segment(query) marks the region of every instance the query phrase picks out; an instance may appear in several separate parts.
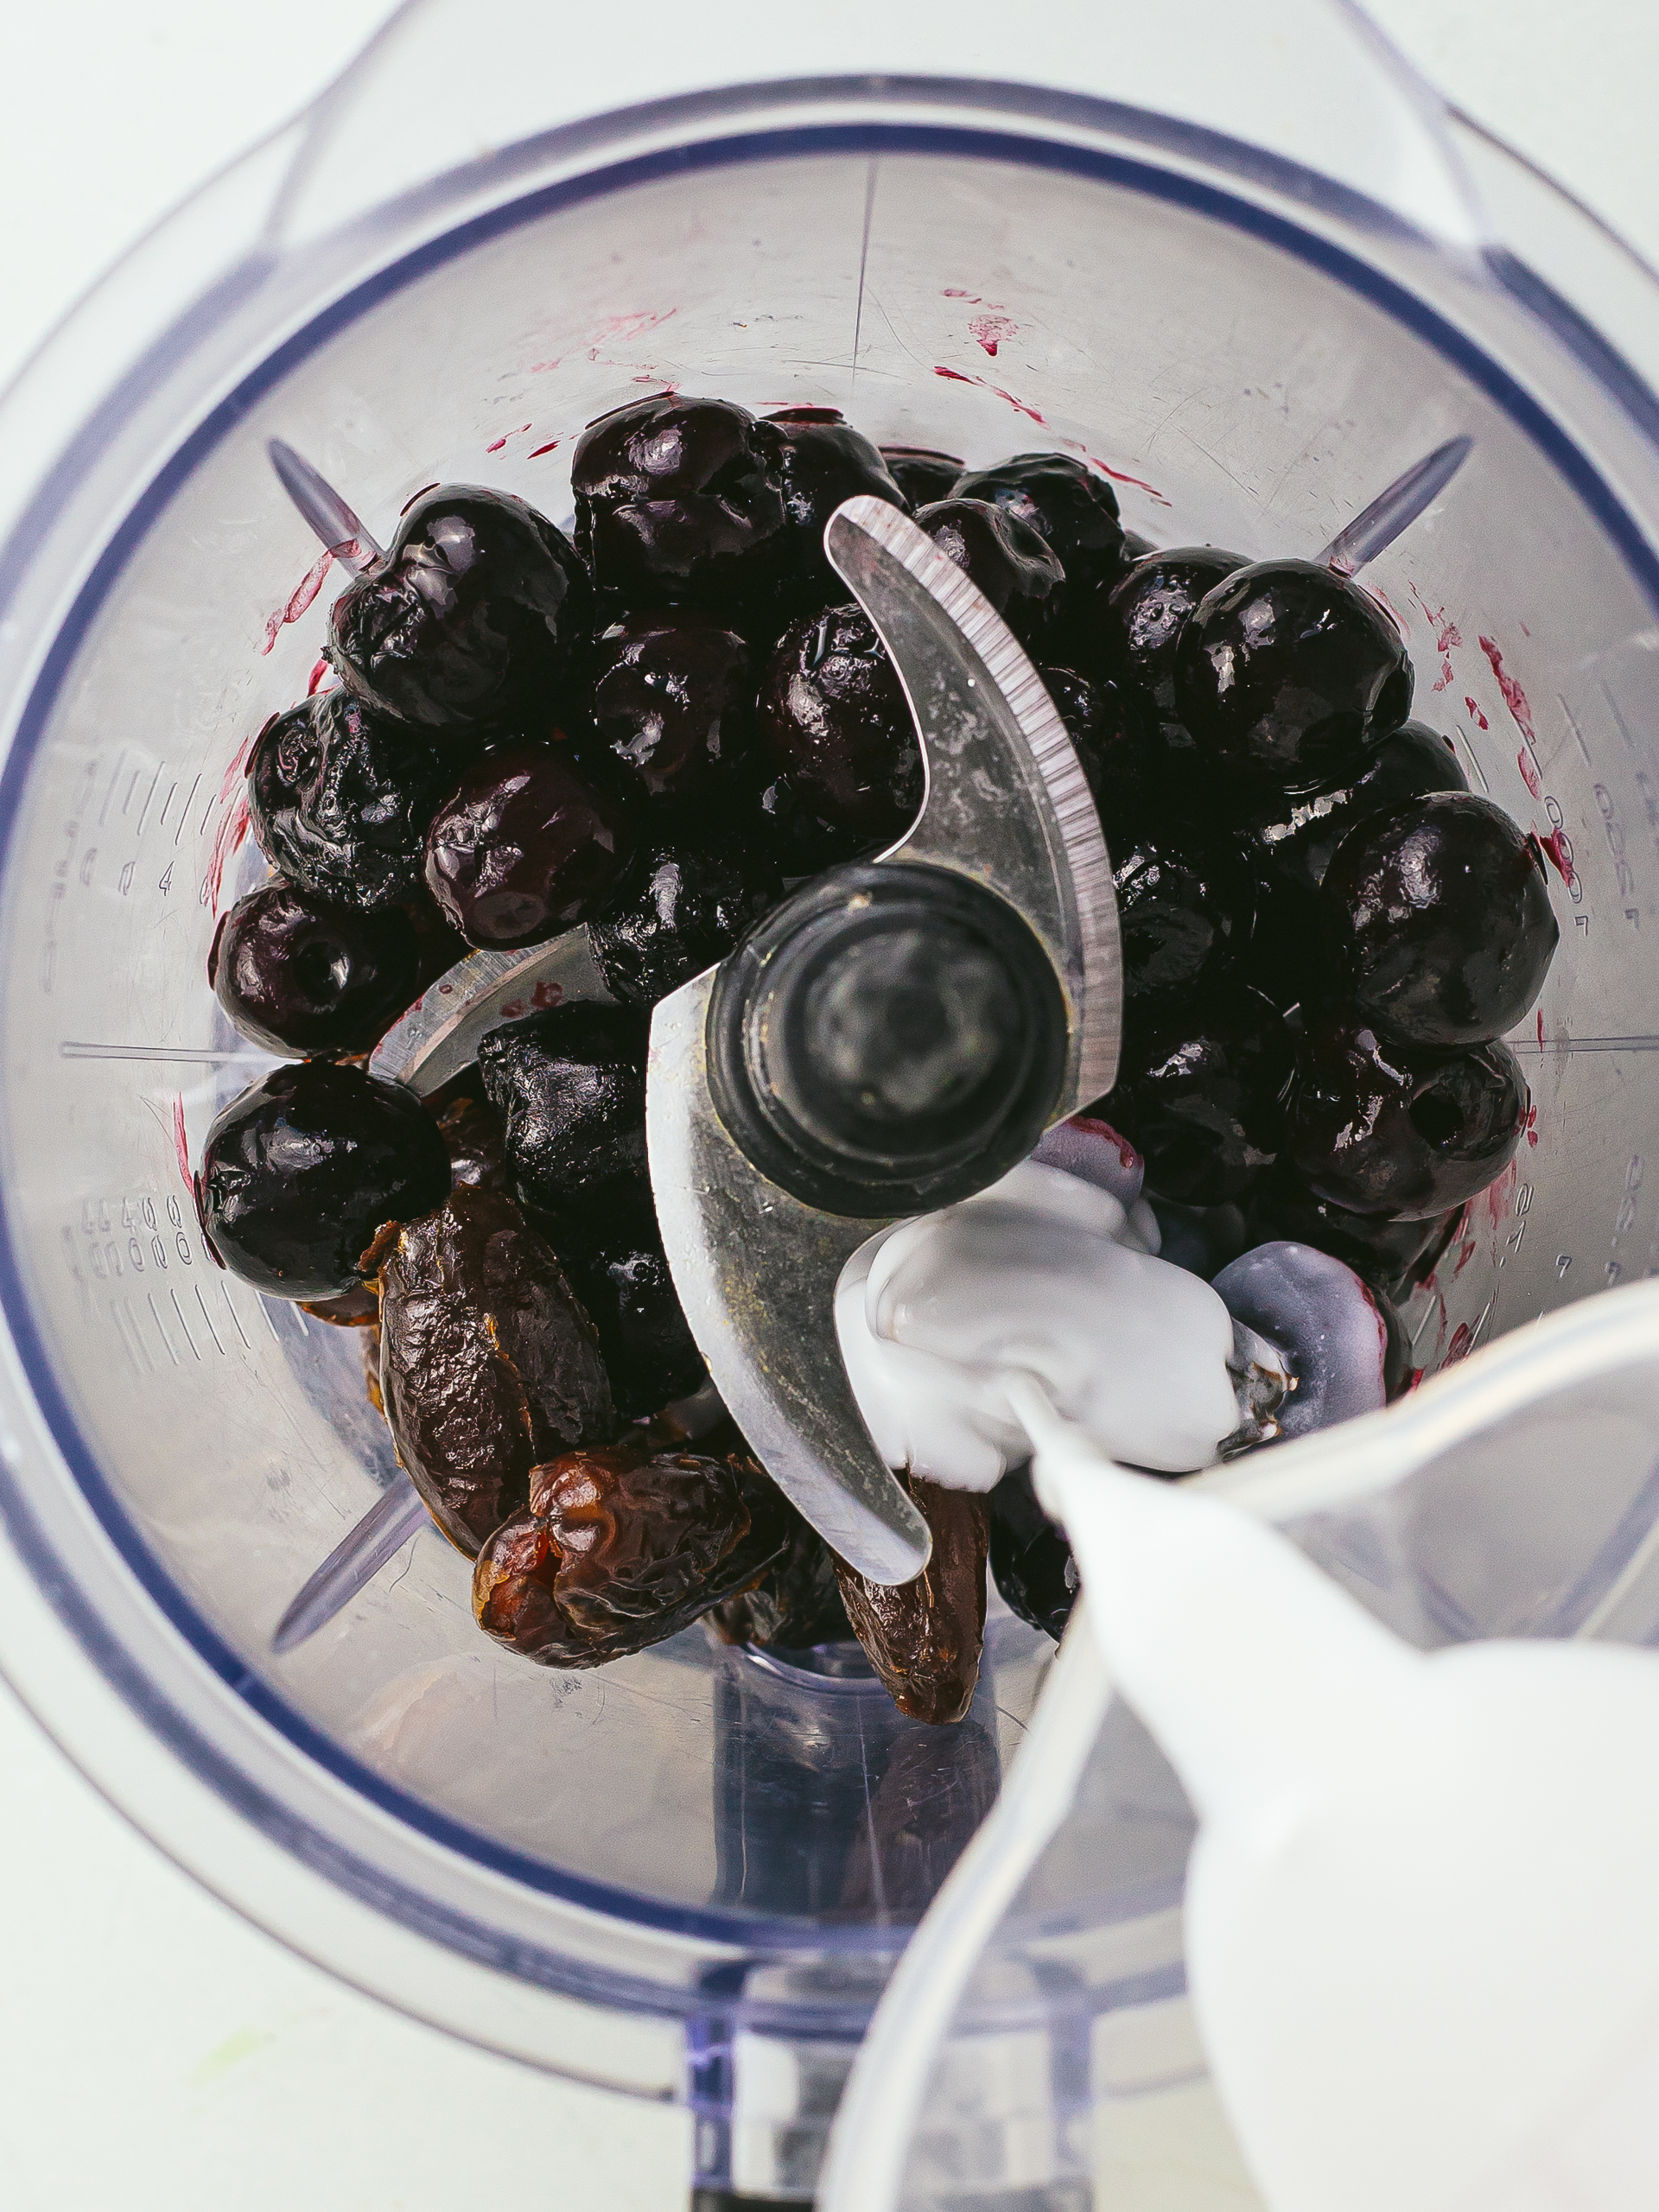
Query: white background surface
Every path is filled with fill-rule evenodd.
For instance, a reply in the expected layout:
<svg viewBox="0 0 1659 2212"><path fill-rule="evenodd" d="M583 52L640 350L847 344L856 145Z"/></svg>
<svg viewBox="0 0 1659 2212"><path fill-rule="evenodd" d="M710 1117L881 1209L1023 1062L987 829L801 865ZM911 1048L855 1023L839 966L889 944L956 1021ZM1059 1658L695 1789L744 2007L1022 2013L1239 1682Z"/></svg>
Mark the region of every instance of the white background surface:
<svg viewBox="0 0 1659 2212"><path fill-rule="evenodd" d="M0 2207L21 2212L468 2212L498 2192L523 2212L677 2212L684 2199L690 2139L681 2116L543 2079L401 2019L293 1958L196 1889L112 1815L0 1688ZM384 0L285 0L280 11L245 0L0 0L0 384L106 264L180 197L310 98L385 17ZM1372 13L1456 101L1553 172L1659 264L1659 142L1651 108L1659 72L1659 9L1635 0L1372 0ZM645 36L652 0L635 0L627 34Z"/></svg>

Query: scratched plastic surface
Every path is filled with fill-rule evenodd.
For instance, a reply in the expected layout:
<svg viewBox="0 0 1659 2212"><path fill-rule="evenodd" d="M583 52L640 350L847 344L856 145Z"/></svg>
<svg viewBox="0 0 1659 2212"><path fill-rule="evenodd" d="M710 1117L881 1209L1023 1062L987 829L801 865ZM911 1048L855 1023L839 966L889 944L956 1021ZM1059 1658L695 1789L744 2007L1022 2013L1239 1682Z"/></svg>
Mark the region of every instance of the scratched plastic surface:
<svg viewBox="0 0 1659 2212"><path fill-rule="evenodd" d="M953 153L854 149L704 166L524 217L341 317L222 429L143 521L67 663L27 765L1 891L0 1162L25 1296L108 1522L136 1531L188 1636L209 1636L283 1700L254 1749L236 1736L235 1685L200 1669L200 1716L281 1795L302 1723L347 1764L328 1818L351 1850L390 1865L383 1827L453 1822L406 1881L511 1939L682 1999L700 1959L752 1961L728 1985L808 2037L851 2031L893 1926L916 1916L994 1789L1052 1649L995 1608L982 1693L961 1731L929 1732L863 1689L801 1680L690 1636L597 1674L558 1677L502 1657L471 1627L466 1563L429 1532L324 1635L274 1662L268 1634L293 1591L391 1475L390 1449L363 1396L357 1337L261 1301L210 1264L194 1227L185 1173L214 1110L264 1064L227 1033L203 981L215 915L263 872L240 810L241 760L263 721L311 683L336 585L271 480L264 441L280 435L319 464L382 537L414 493L445 478L497 483L563 518L573 433L605 407L669 385L766 406L828 401L880 439L951 448L971 463L1057 442L1116 474L1128 527L1164 543L1210 540L1254 556L1312 552L1412 460L1460 433L1475 447L1449 498L1366 575L1410 637L1421 715L1454 740L1473 782L1548 841L1563 942L1535 1018L1516 1039L1535 1109L1521 1154L1406 1317L1423 1369L1659 1261L1659 629L1633 564L1574 454L1589 444L1627 502L1658 516L1649 448L1603 403L1514 314L1463 300L1466 324L1554 410L1548 451L1485 361L1274 238L1122 178ZM1637 1394L1569 1435L1517 1435L1490 1465L1428 1471L1395 1506L1309 1534L1338 1567L1426 1639L1498 1630L1564 1634L1600 1619L1619 1590L1621 1633L1652 1627L1621 1579L1651 1522L1652 1408ZM1179 1885L1189 1830L1178 1791L1133 1731L1114 1724L1078 1816L1031 1897L1001 1986L1013 2051L1049 2005L1086 2052L1066 2126L1086 2109L1090 2024L1138 1974L1147 2002L1179 2002ZM805 2190L811 2176L753 2168L749 2185ZM352 1793L373 1785L404 1795L359 1818ZM605 1917L575 1929L569 1897Z"/></svg>

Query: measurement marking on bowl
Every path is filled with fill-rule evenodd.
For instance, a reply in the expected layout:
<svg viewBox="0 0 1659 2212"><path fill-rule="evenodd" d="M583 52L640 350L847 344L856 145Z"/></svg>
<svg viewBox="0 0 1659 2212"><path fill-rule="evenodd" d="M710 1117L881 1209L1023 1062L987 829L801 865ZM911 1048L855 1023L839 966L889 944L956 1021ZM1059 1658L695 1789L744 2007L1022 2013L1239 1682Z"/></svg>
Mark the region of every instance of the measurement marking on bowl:
<svg viewBox="0 0 1659 2212"><path fill-rule="evenodd" d="M146 1293L146 1300L156 1325L156 1332L161 1339L171 1363L175 1367L180 1363L178 1356L166 1331L153 1293Z"/></svg>

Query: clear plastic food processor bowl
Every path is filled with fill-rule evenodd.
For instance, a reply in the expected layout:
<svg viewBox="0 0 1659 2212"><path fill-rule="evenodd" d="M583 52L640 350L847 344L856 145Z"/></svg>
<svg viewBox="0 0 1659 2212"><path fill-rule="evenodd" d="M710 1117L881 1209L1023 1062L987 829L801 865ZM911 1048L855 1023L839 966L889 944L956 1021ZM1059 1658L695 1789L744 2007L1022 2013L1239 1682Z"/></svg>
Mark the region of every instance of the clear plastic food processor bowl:
<svg viewBox="0 0 1659 2212"><path fill-rule="evenodd" d="M574 436L600 410L669 385L766 407L829 402L874 436L992 458L1057 445L1112 474L1130 527L1162 543L1208 540L1249 556L1311 552L1407 465L1459 432L1474 452L1444 500L1367 573L1410 637L1421 715L1454 740L1472 781L1547 841L1562 944L1520 1052L1535 1107L1521 1152L1406 1317L1426 1371L1659 1258L1659 418L1645 374L1659 356L1659 289L1611 239L1510 157L1431 108L1353 17L1309 1L1268 12L1189 6L1162 31L1056 5L1015 26L970 8L807 10L791 28L734 5L712 60L688 23L640 54L589 49L597 29L505 5L429 6L402 17L321 108L221 179L96 294L13 392L5 412L0 909L0 1294L8 1334L0 1382L0 1658L22 1694L107 1791L201 1878L313 1957L454 2031L548 2066L693 2107L699 2180L782 2200L807 2197L841 2075L893 1955L995 1793L1053 1652L994 1601L979 1695L954 1730L907 1722L870 1683L813 1677L689 1634L597 1673L557 1675L502 1655L472 1626L467 1563L429 1532L314 1643L274 1662L269 1633L290 1594L394 1471L387 1435L364 1398L357 1343L217 1270L196 1233L185 1168L216 1108L264 1064L228 1030L203 982L215 913L260 874L238 796L247 741L312 677L334 587L264 459L276 434L316 461L380 535L422 487L454 478L504 486L563 519ZM1107 1726L1079 1808L1010 1917L957 2023L911 2177L915 2202L1084 2203L1092 2160L1137 2203L1208 2206L1232 2170L1183 2006L1179 1908L1190 1819L1168 1771L1121 1715ZM1488 1634L1649 1633L1659 1385L1636 1370L1571 1421L1443 1458L1380 1503L1310 1495L1287 1510L1305 1543L1422 1643Z"/></svg>

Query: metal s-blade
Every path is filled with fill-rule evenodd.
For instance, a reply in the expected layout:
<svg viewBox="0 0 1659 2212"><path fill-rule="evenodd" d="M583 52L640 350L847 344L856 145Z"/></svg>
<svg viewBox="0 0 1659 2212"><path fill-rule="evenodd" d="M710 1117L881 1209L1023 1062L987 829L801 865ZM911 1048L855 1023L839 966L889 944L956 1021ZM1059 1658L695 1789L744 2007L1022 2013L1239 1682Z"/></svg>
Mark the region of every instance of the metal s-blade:
<svg viewBox="0 0 1659 2212"><path fill-rule="evenodd" d="M1070 1077L1060 1112L1067 1115L1108 1091L1117 1072L1122 1007L1122 960L1111 867L1100 817L1072 743L1028 656L978 588L904 513L884 501L861 495L842 504L826 526L825 550L881 636L910 702L927 777L922 810L909 833L882 858L950 868L998 893L1022 915L1043 943L1063 982L1071 1016Z"/></svg>
<svg viewBox="0 0 1659 2212"><path fill-rule="evenodd" d="M370 1074L404 1084L418 1096L429 1096L475 1059L479 1043L487 1032L529 1014L571 1001L615 1004L597 969L585 926L547 942L517 950L475 950L444 973L382 1038L368 1062Z"/></svg>

